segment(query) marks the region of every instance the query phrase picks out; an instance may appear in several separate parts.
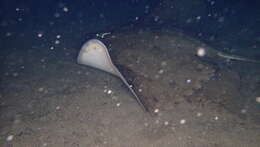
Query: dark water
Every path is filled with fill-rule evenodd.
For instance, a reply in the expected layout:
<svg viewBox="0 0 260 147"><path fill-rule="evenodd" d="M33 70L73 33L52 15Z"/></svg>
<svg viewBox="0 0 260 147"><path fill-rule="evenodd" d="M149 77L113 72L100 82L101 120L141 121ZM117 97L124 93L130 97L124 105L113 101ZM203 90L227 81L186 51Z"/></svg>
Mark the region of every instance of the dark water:
<svg viewBox="0 0 260 147"><path fill-rule="evenodd" d="M169 1L128 0L122 1L118 0L108 1L96 0L98 1L84 0L72 2L68 1L54 1L50 0L44 1L30 1L2 0L0 4L1 32L1 55L6 55L11 49L5 41L16 41L12 38L19 36L25 36L29 33L33 33L31 35L56 33L56 34L72 32L75 33L70 37L78 38L82 38L82 42L88 34L99 32L103 32L115 30L125 25L138 24L141 26L152 26L156 25L163 26L168 26L180 29L188 33L192 34L222 50L229 52L234 52L237 54L259 58L260 54L259 47L259 25L260 5L259 1L255 0L244 1L244 0L217 1L211 0L204 0L198 1L196 5L187 1L179 2L175 1L167 3ZM157 8L155 14L151 13ZM167 9L169 6L172 10ZM146 18L150 15L153 17ZM164 13L166 11L170 12Z"/></svg>

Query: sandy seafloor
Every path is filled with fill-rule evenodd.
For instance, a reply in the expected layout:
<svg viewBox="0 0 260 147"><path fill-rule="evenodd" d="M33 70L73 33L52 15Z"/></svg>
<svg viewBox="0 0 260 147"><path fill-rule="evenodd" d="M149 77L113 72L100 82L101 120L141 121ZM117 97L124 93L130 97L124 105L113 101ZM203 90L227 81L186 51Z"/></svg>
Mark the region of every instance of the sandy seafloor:
<svg viewBox="0 0 260 147"><path fill-rule="evenodd" d="M72 32L64 32L63 34L47 33L40 37L34 32L29 32L4 38L5 46L12 48L5 58L1 71L0 120L0 146L7 147L38 147L42 146L55 147L169 147L177 146L182 147L236 147L241 146L259 147L260 143L259 103L255 100L260 93L260 65L258 64L235 61L227 61L216 56L216 50L197 40L175 30L157 29L136 29L128 28L108 35L103 39L116 61L134 71L140 78L142 93L150 99L154 99L151 103L151 110L158 109L158 113L154 114L144 112L127 89L119 79L109 74L76 63L76 57L81 46L88 38L84 39ZM202 58L195 56L198 46L206 49L207 55ZM61 35L60 44L55 44L56 35ZM55 49L50 49L51 45Z"/></svg>

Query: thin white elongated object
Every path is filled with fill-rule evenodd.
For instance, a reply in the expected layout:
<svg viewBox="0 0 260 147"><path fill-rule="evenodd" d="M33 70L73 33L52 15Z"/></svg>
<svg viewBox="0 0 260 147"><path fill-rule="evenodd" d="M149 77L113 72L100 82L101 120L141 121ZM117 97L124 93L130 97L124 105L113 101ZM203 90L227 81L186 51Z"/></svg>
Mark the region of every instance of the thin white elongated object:
<svg viewBox="0 0 260 147"><path fill-rule="evenodd" d="M77 63L80 64L86 65L97 69L102 70L109 73L114 75L120 78L123 82L128 88L134 96L137 101L142 107L143 109L147 111L147 109L130 85L119 71L112 61L107 48L102 42L96 39L92 39L88 41L82 46L77 59Z"/></svg>

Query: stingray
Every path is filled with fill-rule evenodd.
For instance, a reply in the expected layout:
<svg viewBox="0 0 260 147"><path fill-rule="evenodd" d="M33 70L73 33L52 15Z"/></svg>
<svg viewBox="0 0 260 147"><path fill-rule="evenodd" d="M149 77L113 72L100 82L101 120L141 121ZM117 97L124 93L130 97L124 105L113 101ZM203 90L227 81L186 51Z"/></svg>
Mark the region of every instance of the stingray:
<svg viewBox="0 0 260 147"><path fill-rule="evenodd" d="M99 40L95 39L90 39L92 40L87 41L82 47L77 58L77 63L80 64L85 65L104 71L113 75L120 78L121 80L124 84L130 91L131 92L138 103L145 111L148 111L148 109L142 101L138 96L132 87L133 86L129 84L126 79L121 73L118 69L113 63L109 54L107 47Z"/></svg>
<svg viewBox="0 0 260 147"><path fill-rule="evenodd" d="M225 58L229 60L234 60L248 62L256 63L260 63L260 60L251 59L246 57L239 56L227 54L219 51L218 50L217 55L223 58Z"/></svg>

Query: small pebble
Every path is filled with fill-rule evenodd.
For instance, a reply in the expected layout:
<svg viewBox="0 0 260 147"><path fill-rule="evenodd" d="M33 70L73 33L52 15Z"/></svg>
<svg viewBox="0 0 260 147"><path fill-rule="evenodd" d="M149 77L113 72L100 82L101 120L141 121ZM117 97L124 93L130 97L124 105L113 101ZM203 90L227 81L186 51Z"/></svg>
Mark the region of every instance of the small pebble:
<svg viewBox="0 0 260 147"><path fill-rule="evenodd" d="M117 103L116 105L118 108L121 104L122 103Z"/></svg>
<svg viewBox="0 0 260 147"><path fill-rule="evenodd" d="M38 87L38 92L43 92L44 90L43 86L42 88L41 86L39 89Z"/></svg>
<svg viewBox="0 0 260 147"><path fill-rule="evenodd" d="M162 69L157 72L160 74L161 74L165 71Z"/></svg>
<svg viewBox="0 0 260 147"><path fill-rule="evenodd" d="M169 125L169 123L170 122L166 121L164 123L165 126Z"/></svg>
<svg viewBox="0 0 260 147"><path fill-rule="evenodd" d="M14 137L14 135L9 135L6 139L6 141L12 141Z"/></svg>
<svg viewBox="0 0 260 147"><path fill-rule="evenodd" d="M154 112L154 113L158 113L159 111L159 109L155 109Z"/></svg>
<svg viewBox="0 0 260 147"><path fill-rule="evenodd" d="M260 103L260 97L257 97L256 100L257 103Z"/></svg>
<svg viewBox="0 0 260 147"><path fill-rule="evenodd" d="M186 81L187 83L191 83L191 79L187 79Z"/></svg>
<svg viewBox="0 0 260 147"><path fill-rule="evenodd" d="M16 72L12 74L14 77L17 77L19 74Z"/></svg>
<svg viewBox="0 0 260 147"><path fill-rule="evenodd" d="M107 93L107 94L111 94L112 92L112 90L108 90Z"/></svg>
<svg viewBox="0 0 260 147"><path fill-rule="evenodd" d="M166 66L167 64L166 60L165 62L164 60L162 63L161 61L161 66Z"/></svg>
<svg viewBox="0 0 260 147"><path fill-rule="evenodd" d="M56 110L60 110L60 106L58 106L57 105Z"/></svg>
<svg viewBox="0 0 260 147"><path fill-rule="evenodd" d="M180 119L180 124L185 124L186 122L185 118L184 120L183 118L181 121Z"/></svg>
<svg viewBox="0 0 260 147"><path fill-rule="evenodd" d="M246 109L242 109L241 112L243 114L244 114L248 111Z"/></svg>
<svg viewBox="0 0 260 147"><path fill-rule="evenodd" d="M197 114L197 118L198 117L202 116L202 113L198 112Z"/></svg>
<svg viewBox="0 0 260 147"><path fill-rule="evenodd" d="M220 118L217 116L213 119L218 120Z"/></svg>

